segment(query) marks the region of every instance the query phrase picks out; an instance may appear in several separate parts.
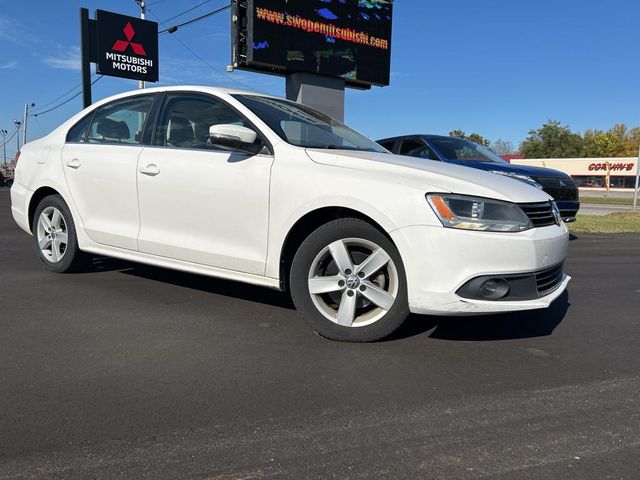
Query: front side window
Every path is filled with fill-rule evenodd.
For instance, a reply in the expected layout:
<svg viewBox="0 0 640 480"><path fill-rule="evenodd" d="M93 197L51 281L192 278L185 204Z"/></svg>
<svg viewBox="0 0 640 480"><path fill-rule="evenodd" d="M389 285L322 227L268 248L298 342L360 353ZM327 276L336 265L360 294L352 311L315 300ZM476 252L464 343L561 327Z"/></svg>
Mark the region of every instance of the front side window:
<svg viewBox="0 0 640 480"><path fill-rule="evenodd" d="M264 122L281 138L286 142L293 145L306 148L357 150L388 153L384 148L343 124L318 111L306 106L293 102L275 98L250 95L238 95L233 96Z"/></svg>
<svg viewBox="0 0 640 480"><path fill-rule="evenodd" d="M211 149L220 149L211 143L209 132L211 126L222 124L229 124L253 128L242 116L222 101L210 96L194 94L174 94L168 96L165 101L155 135L154 145L178 148ZM257 142L262 142L258 137Z"/></svg>
<svg viewBox="0 0 640 480"><path fill-rule="evenodd" d="M432 160L438 160L438 158L428 145L426 145L423 141L419 140L406 140L402 142L399 154L402 155L424 158Z"/></svg>
<svg viewBox="0 0 640 480"><path fill-rule="evenodd" d="M148 95L120 100L98 108L95 112L87 138L87 143L139 144L141 139L146 119L153 101L153 96Z"/></svg>
<svg viewBox="0 0 640 480"><path fill-rule="evenodd" d="M448 160L454 160L482 162L504 163L508 163L490 150L480 145L465 139L453 137L443 137L441 138L430 138L429 140L433 147L442 154L442 156Z"/></svg>

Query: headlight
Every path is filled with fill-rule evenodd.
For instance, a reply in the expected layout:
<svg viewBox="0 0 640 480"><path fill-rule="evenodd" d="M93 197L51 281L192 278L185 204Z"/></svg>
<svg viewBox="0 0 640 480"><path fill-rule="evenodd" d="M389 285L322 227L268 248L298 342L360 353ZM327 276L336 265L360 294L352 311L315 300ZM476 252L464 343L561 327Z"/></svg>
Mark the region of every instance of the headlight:
<svg viewBox="0 0 640 480"><path fill-rule="evenodd" d="M427 199L430 205L444 226L450 228L497 232L518 232L530 229L534 226L519 206L513 203L474 197L451 194L428 194Z"/></svg>
<svg viewBox="0 0 640 480"><path fill-rule="evenodd" d="M535 187L539 189L543 189L543 186L531 177L521 174L519 174L512 172L488 170L491 173L497 174L520 180Z"/></svg>

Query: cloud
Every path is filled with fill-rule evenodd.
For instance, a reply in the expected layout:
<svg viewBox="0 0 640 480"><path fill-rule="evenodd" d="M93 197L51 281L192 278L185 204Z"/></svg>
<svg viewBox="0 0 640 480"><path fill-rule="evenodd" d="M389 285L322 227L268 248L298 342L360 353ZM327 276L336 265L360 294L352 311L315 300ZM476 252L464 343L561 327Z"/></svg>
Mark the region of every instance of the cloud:
<svg viewBox="0 0 640 480"><path fill-rule="evenodd" d="M17 61L13 60L3 64L0 64L0 69L11 69L17 66Z"/></svg>
<svg viewBox="0 0 640 480"><path fill-rule="evenodd" d="M43 58L43 62L49 66L56 69L73 70L79 71L81 68L80 51L80 47L72 47L54 55Z"/></svg>
<svg viewBox="0 0 640 480"><path fill-rule="evenodd" d="M38 37L32 33L34 29L28 27L20 21L10 16L0 14L0 40L15 44L21 45L38 43Z"/></svg>

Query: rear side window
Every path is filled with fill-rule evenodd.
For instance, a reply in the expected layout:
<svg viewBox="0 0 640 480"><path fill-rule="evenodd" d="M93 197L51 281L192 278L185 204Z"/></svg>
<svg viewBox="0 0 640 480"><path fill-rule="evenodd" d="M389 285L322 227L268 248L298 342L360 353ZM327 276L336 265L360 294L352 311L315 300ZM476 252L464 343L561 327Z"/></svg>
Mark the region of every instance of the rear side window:
<svg viewBox="0 0 640 480"><path fill-rule="evenodd" d="M68 132L66 140L68 142L84 142L86 137L87 132L89 128L93 114L93 112L86 116L74 125Z"/></svg>
<svg viewBox="0 0 640 480"><path fill-rule="evenodd" d="M87 143L140 144L146 120L153 102L153 96L148 95L123 99L98 108L93 117L87 138Z"/></svg>

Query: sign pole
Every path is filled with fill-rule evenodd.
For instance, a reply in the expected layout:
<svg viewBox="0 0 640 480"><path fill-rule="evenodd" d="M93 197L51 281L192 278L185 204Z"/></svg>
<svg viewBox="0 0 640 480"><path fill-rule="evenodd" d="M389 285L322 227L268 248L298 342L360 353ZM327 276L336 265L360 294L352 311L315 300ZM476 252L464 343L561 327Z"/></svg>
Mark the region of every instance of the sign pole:
<svg viewBox="0 0 640 480"><path fill-rule="evenodd" d="M294 73L286 76L286 98L314 108L341 122L344 121L345 87L345 80L341 78L335 78L307 73Z"/></svg>
<svg viewBox="0 0 640 480"><path fill-rule="evenodd" d="M636 171L636 177L634 193L633 210L635 212L637 208L638 192L638 191L640 187L640 149L639 152Z"/></svg>
<svg viewBox="0 0 640 480"><path fill-rule="evenodd" d="M92 104L91 81L91 75L90 64L91 60L90 49L91 43L89 13L87 8L81 8L80 11L81 37L81 61L82 79L83 101L83 108L86 108Z"/></svg>
<svg viewBox="0 0 640 480"><path fill-rule="evenodd" d="M147 19L146 18L146 5L144 0L140 0L138 3L140 8L140 18L143 20ZM145 82L144 80L140 80L138 86L139 89L144 89L145 87Z"/></svg>

